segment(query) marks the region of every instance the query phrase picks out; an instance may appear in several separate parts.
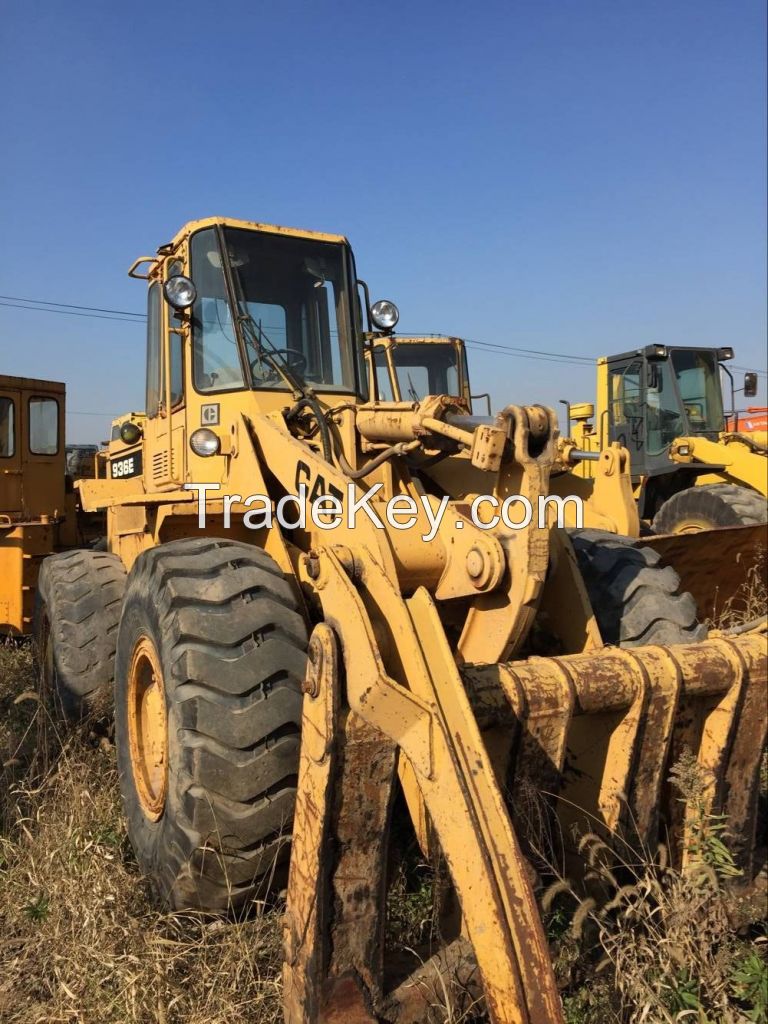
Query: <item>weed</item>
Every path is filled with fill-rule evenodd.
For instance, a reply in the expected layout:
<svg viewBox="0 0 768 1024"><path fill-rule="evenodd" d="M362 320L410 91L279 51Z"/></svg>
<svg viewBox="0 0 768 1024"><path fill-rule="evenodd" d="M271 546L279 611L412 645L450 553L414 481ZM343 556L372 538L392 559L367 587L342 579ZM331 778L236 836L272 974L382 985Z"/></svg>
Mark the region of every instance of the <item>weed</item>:
<svg viewBox="0 0 768 1024"><path fill-rule="evenodd" d="M764 547L757 555L738 590L719 607L715 606L712 616L706 624L713 629L729 629L751 623L765 617L768 606L768 552Z"/></svg>
<svg viewBox="0 0 768 1024"><path fill-rule="evenodd" d="M48 917L49 904L50 900L47 893L40 893L34 900L26 905L23 909L30 920L38 923L43 921Z"/></svg>
<svg viewBox="0 0 768 1024"><path fill-rule="evenodd" d="M629 850L617 835L610 843L594 833L583 836L579 846L588 867L579 883L559 877L543 899L555 924L556 967L560 967L568 1024L615 1020L627 1024L669 1024L689 1020L701 1024L740 1024L750 1021L766 1023L766 967L763 944L737 937L732 920L733 884L740 874L728 847L727 820L707 810L707 776L689 755L673 768L671 781L680 789L688 808L688 841L682 870L671 865L663 846L652 856L646 851ZM563 915L569 906L570 930L564 931Z"/></svg>

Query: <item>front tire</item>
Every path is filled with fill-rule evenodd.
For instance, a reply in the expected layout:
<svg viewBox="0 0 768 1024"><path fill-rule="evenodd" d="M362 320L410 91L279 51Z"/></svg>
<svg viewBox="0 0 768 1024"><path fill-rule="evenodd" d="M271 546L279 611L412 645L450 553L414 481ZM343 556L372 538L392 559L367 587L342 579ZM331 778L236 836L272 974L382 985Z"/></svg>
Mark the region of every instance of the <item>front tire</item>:
<svg viewBox="0 0 768 1024"><path fill-rule="evenodd" d="M246 544L215 538L174 541L141 554L130 574L119 632L116 668L116 742L122 797L130 836L139 864L163 902L169 906L219 912L241 908L282 880L295 801L307 631L292 590L276 563L264 551Z"/></svg>
<svg viewBox="0 0 768 1024"><path fill-rule="evenodd" d="M661 567L658 553L646 547L636 547L633 539L595 530L581 530L570 533L573 547L603 641L607 644L627 648L653 644L666 646L696 642L706 638L707 629L698 622L695 601L689 593L679 591L680 579L672 567Z"/></svg>
<svg viewBox="0 0 768 1024"><path fill-rule="evenodd" d="M675 494L662 504L652 521L653 533L662 534L700 532L721 527L759 524L768 521L768 505L765 498L755 491L735 484L715 484L689 487Z"/></svg>

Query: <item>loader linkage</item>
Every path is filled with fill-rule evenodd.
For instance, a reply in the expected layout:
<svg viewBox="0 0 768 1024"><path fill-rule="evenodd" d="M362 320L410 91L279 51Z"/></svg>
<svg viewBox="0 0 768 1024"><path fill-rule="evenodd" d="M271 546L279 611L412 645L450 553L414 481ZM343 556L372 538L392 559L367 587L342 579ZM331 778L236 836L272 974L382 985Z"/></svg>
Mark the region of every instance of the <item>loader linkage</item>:
<svg viewBox="0 0 768 1024"><path fill-rule="evenodd" d="M766 637L715 638L691 646L608 649L572 656L457 668L430 596L423 590L402 599L372 557L363 557L352 580L332 548L319 551L316 584L326 619L313 630L303 712L303 736L285 932L285 1017L287 1022L429 1021L431 1007L455 990L477 991L481 980L490 1019L501 1024L547 1024L564 1020L531 879L535 874L522 852L515 826L516 798L530 785L555 803L563 833L589 814L589 825L655 849L669 765L686 746L695 752L707 778L709 808L728 814L741 865L748 866L755 826L758 767L766 731ZM386 992L384 942L387 843L398 760L412 771L461 904L462 933L391 991ZM667 797L666 827L677 862L687 857L686 819L678 801ZM478 722L501 731L506 741L489 756ZM409 808L416 827L419 809L411 796ZM389 676L386 665L407 681L405 686Z"/></svg>

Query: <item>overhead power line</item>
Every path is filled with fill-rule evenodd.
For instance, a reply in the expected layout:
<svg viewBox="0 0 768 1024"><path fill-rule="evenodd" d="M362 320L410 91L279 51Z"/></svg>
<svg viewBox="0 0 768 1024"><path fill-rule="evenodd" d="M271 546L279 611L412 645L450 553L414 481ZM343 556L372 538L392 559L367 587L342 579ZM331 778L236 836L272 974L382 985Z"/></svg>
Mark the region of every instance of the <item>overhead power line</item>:
<svg viewBox="0 0 768 1024"><path fill-rule="evenodd" d="M0 306L88 318L103 319L119 322L140 324L146 320L146 314L138 312L99 307L6 295L0 295ZM465 344L491 352L496 352L514 357L551 362L566 362L573 365L593 365L598 357L578 355L577 354L535 349L465 338ZM755 370L734 364L733 369L745 372L755 372L762 377L768 377L768 370ZM423 333L424 337L437 337L446 335Z"/></svg>
<svg viewBox="0 0 768 1024"><path fill-rule="evenodd" d="M762 370L753 370L749 367L734 365L732 365L732 369L744 372L754 372L761 376L768 376L768 371Z"/></svg>
<svg viewBox="0 0 768 1024"><path fill-rule="evenodd" d="M472 346L519 356L557 361L564 361L582 364L594 365L595 358L587 356L581 356L565 353L552 352L545 350L537 350L496 343L486 342L474 339L464 339L465 344Z"/></svg>
<svg viewBox="0 0 768 1024"><path fill-rule="evenodd" d="M84 310L94 312L117 314L127 316L138 317L146 320L146 314L139 312L115 310L109 308L95 307L59 302L4 295L0 295L0 300L5 300L10 302L29 303L36 305L62 307L69 309Z"/></svg>
<svg viewBox="0 0 768 1024"><path fill-rule="evenodd" d="M500 343L482 341L477 339L463 338L466 345L479 347L521 357L540 359L548 361L567 361L582 364L594 365L596 357L576 355L572 353L565 353L526 348ZM429 338L452 337L448 332L434 333L421 332L416 336Z"/></svg>
<svg viewBox="0 0 768 1024"><path fill-rule="evenodd" d="M131 323L137 325L143 322L139 319L134 319L121 315L115 316L97 313L85 312L78 312L74 310L49 308L40 306L26 305L20 303L4 301L0 300L0 306L17 308L40 312L52 313L56 314L115 321L126 323Z"/></svg>

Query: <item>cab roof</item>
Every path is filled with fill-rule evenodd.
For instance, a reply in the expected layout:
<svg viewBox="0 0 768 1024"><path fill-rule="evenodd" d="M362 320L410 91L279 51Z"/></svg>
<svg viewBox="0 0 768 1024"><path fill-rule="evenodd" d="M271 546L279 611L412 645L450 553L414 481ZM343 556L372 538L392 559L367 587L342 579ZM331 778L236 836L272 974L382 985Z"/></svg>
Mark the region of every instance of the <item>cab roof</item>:
<svg viewBox="0 0 768 1024"><path fill-rule="evenodd" d="M47 392L57 394L63 394L65 391L65 383L29 377L12 376L0 374L0 389L42 392Z"/></svg>
<svg viewBox="0 0 768 1024"><path fill-rule="evenodd" d="M645 346L639 348L619 353L598 357L596 361L598 364L627 359L636 356L642 356L645 349ZM669 351L681 351L713 352L717 353L721 347L713 346L698 346L700 345L689 346L661 343Z"/></svg>
<svg viewBox="0 0 768 1024"><path fill-rule="evenodd" d="M347 238L342 235L319 232L304 229L281 226L233 218L215 216L186 223L177 233L170 244L174 248L187 237L202 229L220 225L227 227L289 236L339 244L348 244Z"/></svg>

